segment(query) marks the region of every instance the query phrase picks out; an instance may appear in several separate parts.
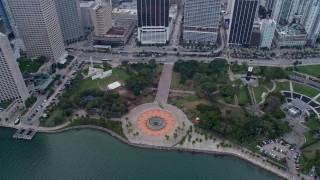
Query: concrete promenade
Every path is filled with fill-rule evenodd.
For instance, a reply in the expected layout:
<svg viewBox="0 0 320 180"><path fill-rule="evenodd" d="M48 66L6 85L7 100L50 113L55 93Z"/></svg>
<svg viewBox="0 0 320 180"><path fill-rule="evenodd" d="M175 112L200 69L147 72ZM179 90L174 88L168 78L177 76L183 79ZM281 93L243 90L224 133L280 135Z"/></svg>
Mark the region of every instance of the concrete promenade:
<svg viewBox="0 0 320 180"><path fill-rule="evenodd" d="M172 72L174 64L164 64L158 87L158 90L156 96L155 101L159 102L161 104L166 104L168 99L170 88L172 76Z"/></svg>

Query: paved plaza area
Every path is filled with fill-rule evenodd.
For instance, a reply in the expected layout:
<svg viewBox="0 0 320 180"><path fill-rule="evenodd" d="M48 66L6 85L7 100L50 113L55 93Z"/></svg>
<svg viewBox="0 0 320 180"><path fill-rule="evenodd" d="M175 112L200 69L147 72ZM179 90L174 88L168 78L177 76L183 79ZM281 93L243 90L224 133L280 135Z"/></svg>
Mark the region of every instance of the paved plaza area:
<svg viewBox="0 0 320 180"><path fill-rule="evenodd" d="M186 135L188 130L192 124L188 119L184 112L180 109L174 106L167 103L168 98L171 84L173 64L164 64L155 100L153 103L146 103L132 109L123 121L122 125L126 136L130 142L134 143L161 146L171 147L175 145L180 142L182 138Z"/></svg>
<svg viewBox="0 0 320 180"><path fill-rule="evenodd" d="M127 116L128 120L124 120L123 125L124 132L129 141L133 143L161 146L171 147L180 142L180 141L186 134L189 128L192 124L188 119L184 112L178 108L169 104L165 104L160 106L158 102L154 102L141 105L131 110ZM152 117L159 117L163 119L166 123L164 127L160 129L153 129L152 127L148 127L148 121ZM130 128L133 132L128 133ZM138 136L134 134L138 132Z"/></svg>
<svg viewBox="0 0 320 180"><path fill-rule="evenodd" d="M150 110L141 114L138 119L137 122L137 126L140 130L142 132L145 134L153 136L163 136L167 134L171 131L175 124L175 120L173 116L169 113L163 110L153 109L155 110Z"/></svg>

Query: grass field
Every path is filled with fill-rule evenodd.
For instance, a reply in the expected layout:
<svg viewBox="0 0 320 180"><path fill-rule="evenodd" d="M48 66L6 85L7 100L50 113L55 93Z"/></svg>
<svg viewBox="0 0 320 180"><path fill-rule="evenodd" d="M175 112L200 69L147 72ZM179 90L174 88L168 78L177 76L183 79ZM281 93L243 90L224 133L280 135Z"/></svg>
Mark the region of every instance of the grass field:
<svg viewBox="0 0 320 180"><path fill-rule="evenodd" d="M320 91L305 85L296 83L293 83L293 88L294 92L297 92L305 95L310 97L311 98L312 98L318 94L320 93Z"/></svg>
<svg viewBox="0 0 320 180"><path fill-rule="evenodd" d="M315 155L316 151L320 149L320 140L317 141L317 142L303 149L303 153L305 154L308 159L311 159L315 157Z"/></svg>
<svg viewBox="0 0 320 180"><path fill-rule="evenodd" d="M290 91L290 86L289 82L277 82L276 85L276 90L275 91L279 92L283 90L288 91Z"/></svg>
<svg viewBox="0 0 320 180"><path fill-rule="evenodd" d="M259 85L267 88L270 90L273 88L273 83L271 82L268 83Z"/></svg>
<svg viewBox="0 0 320 180"><path fill-rule="evenodd" d="M43 65L35 62L30 61L32 60L22 60L24 61L19 61L19 66L21 73L27 72L30 73L34 73L38 72L38 71L42 66Z"/></svg>
<svg viewBox="0 0 320 180"><path fill-rule="evenodd" d="M81 82L76 89L77 93L84 92L82 91L93 89L100 89L100 87L104 87L107 85L116 81L120 81L122 83L131 77L130 76L130 75L125 72L125 70L119 69L113 69L112 75L106 78L102 79L97 79L93 80L90 78L85 79L82 81Z"/></svg>
<svg viewBox="0 0 320 180"><path fill-rule="evenodd" d="M242 87L241 88L238 94L238 102L240 105L244 105L251 102L250 97L248 90L248 88L244 86Z"/></svg>
<svg viewBox="0 0 320 180"><path fill-rule="evenodd" d="M314 65L310 66L299 66L298 68L298 72L299 72L313 76L317 76L316 77L320 75L320 65Z"/></svg>
<svg viewBox="0 0 320 180"><path fill-rule="evenodd" d="M262 97L261 97L263 93L263 92L267 92L267 91L263 86L259 86L254 88L253 89L255 95L256 101L258 104L262 101Z"/></svg>
<svg viewBox="0 0 320 180"><path fill-rule="evenodd" d="M307 121L303 123L303 124L312 130L316 130L320 129L320 123L319 119L315 118L309 118L311 119Z"/></svg>

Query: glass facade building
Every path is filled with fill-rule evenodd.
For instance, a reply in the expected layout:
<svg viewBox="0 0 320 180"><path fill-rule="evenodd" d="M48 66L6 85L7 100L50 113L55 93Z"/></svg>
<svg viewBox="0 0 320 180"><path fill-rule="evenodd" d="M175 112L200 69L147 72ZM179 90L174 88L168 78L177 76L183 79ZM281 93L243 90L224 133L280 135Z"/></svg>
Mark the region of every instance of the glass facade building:
<svg viewBox="0 0 320 180"><path fill-rule="evenodd" d="M254 21L258 6L259 0L235 0L231 6L232 6L231 21L231 25L229 29L228 38L228 43L231 44L245 45L249 45L250 43L252 32Z"/></svg>

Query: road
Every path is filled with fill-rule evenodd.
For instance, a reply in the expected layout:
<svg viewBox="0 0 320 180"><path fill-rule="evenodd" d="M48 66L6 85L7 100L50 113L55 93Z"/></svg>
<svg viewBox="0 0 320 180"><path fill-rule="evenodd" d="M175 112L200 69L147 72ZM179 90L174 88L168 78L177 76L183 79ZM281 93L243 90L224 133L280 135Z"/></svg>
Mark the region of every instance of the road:
<svg viewBox="0 0 320 180"><path fill-rule="evenodd" d="M156 61L161 62L173 63L177 61L178 59L187 60L193 60L209 62L215 59L223 58L230 62L238 61L240 63L246 62L248 65L255 66L265 66L282 67L286 67L293 66L293 63L297 60L283 60L279 59L275 60L253 59L241 59L229 58L225 56L213 58L214 57L198 57L182 56L178 57L174 55L169 55L161 57L134 57L130 54L118 54L96 53L84 53L79 51L77 54L79 60L89 61L91 56L94 62L101 62L102 59L109 59L113 61L114 62L118 63L124 60L128 60L131 62L145 62L150 59L156 59ZM309 65L313 65L320 64L320 58L312 58L308 59L299 59L303 63L299 66Z"/></svg>

